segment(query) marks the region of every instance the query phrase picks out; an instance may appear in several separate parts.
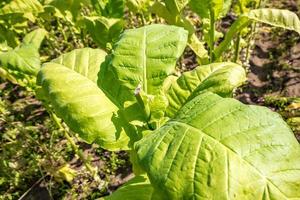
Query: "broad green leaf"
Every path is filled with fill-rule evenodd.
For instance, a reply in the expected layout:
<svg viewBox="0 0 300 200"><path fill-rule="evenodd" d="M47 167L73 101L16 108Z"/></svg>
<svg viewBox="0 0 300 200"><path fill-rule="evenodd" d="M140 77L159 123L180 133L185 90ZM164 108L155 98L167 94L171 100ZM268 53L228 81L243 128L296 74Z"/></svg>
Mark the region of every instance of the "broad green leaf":
<svg viewBox="0 0 300 200"><path fill-rule="evenodd" d="M18 13L36 13L44 11L42 6L38 0L13 0L0 9L0 15Z"/></svg>
<svg viewBox="0 0 300 200"><path fill-rule="evenodd" d="M147 176L145 175L142 175L135 177L129 181L129 182L122 186L116 191L111 195L100 199L101 200L149 200L153 199L153 189Z"/></svg>
<svg viewBox="0 0 300 200"><path fill-rule="evenodd" d="M267 9L256 9L242 15L236 20L230 28L226 35L224 39L219 46L214 52L215 56L216 59L220 58L223 52L226 51L229 46L235 35L241 31L246 27L252 22L258 22L267 24L273 26L295 31L300 34L300 21L298 17L295 13L292 12L287 10L273 9L269 9L265 8Z"/></svg>
<svg viewBox="0 0 300 200"><path fill-rule="evenodd" d="M294 13L288 10L273 9L269 9L265 8L267 9L260 9L252 10L246 14L244 15L251 20L258 22L265 23L273 26L295 31L300 34L300 21L297 15Z"/></svg>
<svg viewBox="0 0 300 200"><path fill-rule="evenodd" d="M103 148L111 150L128 149L130 140L128 133L131 137L135 132L125 122L119 110L106 96L98 87L96 83L95 76L100 69L100 63L104 58L105 54L103 51L95 49L80 49L69 53L49 63L44 64L39 73L37 82L42 88L45 100L49 101L58 116L64 120L71 130L79 134L81 138L90 143L93 142L97 143Z"/></svg>
<svg viewBox="0 0 300 200"><path fill-rule="evenodd" d="M57 63L69 68L86 77L92 81L96 83L97 83L98 76L97 75L100 69L101 63L104 62L106 54L104 51L99 49L84 48L82 49L77 49L65 54L64 54L57 58L51 61L52 62Z"/></svg>
<svg viewBox="0 0 300 200"><path fill-rule="evenodd" d="M111 150L128 149L129 138L126 134L122 127L123 123L121 116L118 116L118 108L112 103L109 100L94 82L70 69L59 64L53 63L48 63L43 66L39 74L39 85L41 85L48 101L50 102L58 116L64 120L71 130L78 133L80 137L89 143L95 142L104 148Z"/></svg>
<svg viewBox="0 0 300 200"><path fill-rule="evenodd" d="M26 44L18 47L12 50L2 53L0 53L0 66L4 67L5 69L15 71L29 75L33 75L34 76L37 74L41 64L38 49L36 49L34 45L26 45Z"/></svg>
<svg viewBox="0 0 300 200"><path fill-rule="evenodd" d="M180 13L182 11L189 2L191 0L164 0L165 3L167 8L169 11L170 12L175 13L173 12Z"/></svg>
<svg viewBox="0 0 300 200"><path fill-rule="evenodd" d="M183 106L176 116L162 127L138 142L135 147L141 164L147 172L155 193L159 194L166 199L224 199L228 200L235 199L251 200L258 199L271 199L275 200L290 199L300 199L300 147L293 133L278 113L271 111L267 108L243 104L234 99L224 98L212 93L205 93L196 97Z"/></svg>
<svg viewBox="0 0 300 200"><path fill-rule="evenodd" d="M136 29L128 30L124 32L115 46L110 57L106 61L99 73L99 85L112 100L114 100L115 104L123 108L125 101L135 101L135 97L134 92L139 85L141 86L141 90L147 94L152 95L158 94L166 78L175 71L176 62L182 53L186 45L188 32L181 28L173 26L155 24Z"/></svg>
<svg viewBox="0 0 300 200"><path fill-rule="evenodd" d="M101 17L85 17L83 21L85 25L93 40L102 48L107 48L107 44L109 43L113 43L116 41L123 30L124 25L124 21L122 19L118 19Z"/></svg>
<svg viewBox="0 0 300 200"><path fill-rule="evenodd" d="M23 16L29 19L29 20L34 21L35 19L34 15L43 11L43 7L39 1L37 0L14 0L12 1L11 1L3 7L0 10L0 16L3 15L15 14L19 13L24 15Z"/></svg>
<svg viewBox="0 0 300 200"><path fill-rule="evenodd" d="M39 28L35 30L26 35L23 39L23 40L22 44L26 44L27 45L31 44L37 49L39 49L41 44L45 37L47 33L47 31L45 29Z"/></svg>
<svg viewBox="0 0 300 200"><path fill-rule="evenodd" d="M167 109L167 116L173 117L180 108L193 96L200 92L205 91L210 91L220 95L224 97L228 97L232 95L233 90L242 84L246 79L245 71L242 66L232 63L214 63L208 65L200 66L191 71L186 72L182 74L182 76L175 81L171 85L166 94L169 101L169 105Z"/></svg>

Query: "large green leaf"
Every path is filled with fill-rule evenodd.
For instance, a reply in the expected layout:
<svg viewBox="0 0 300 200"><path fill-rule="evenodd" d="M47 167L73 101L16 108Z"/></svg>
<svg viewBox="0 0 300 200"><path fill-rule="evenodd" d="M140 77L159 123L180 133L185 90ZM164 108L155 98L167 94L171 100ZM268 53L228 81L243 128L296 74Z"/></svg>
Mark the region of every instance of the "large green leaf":
<svg viewBox="0 0 300 200"><path fill-rule="evenodd" d="M41 64L38 49L34 48L36 47L32 45L21 45L21 46L3 53L0 53L0 66L4 67L5 69L14 71L26 74L35 76L37 74Z"/></svg>
<svg viewBox="0 0 300 200"><path fill-rule="evenodd" d="M36 13L44 11L42 6L38 0L13 0L0 9L0 15L6 14L21 13Z"/></svg>
<svg viewBox="0 0 300 200"><path fill-rule="evenodd" d="M86 27L92 38L100 47L105 49L106 48L108 43L112 43L116 41L123 30L124 22L122 19L107 18L100 16L101 17L97 17L93 16L95 17L85 17L83 21Z"/></svg>
<svg viewBox="0 0 300 200"><path fill-rule="evenodd" d="M232 40L234 36L238 33L244 28L248 26L251 22L258 22L268 24L272 26L279 27L286 29L295 31L300 34L300 21L298 17L295 13L292 12L287 10L273 9L257 9L249 11L249 12L242 15L236 20L230 28L221 44L219 46L214 52L215 56L216 60L217 59L221 56L224 51L226 51Z"/></svg>
<svg viewBox="0 0 300 200"><path fill-rule="evenodd" d="M166 199L241 199L245 200L264 199L280 200L285 199L300 199L300 147L292 131L278 114L262 107L245 105L233 99L222 98L212 93L204 93L189 101L178 113L175 118L166 123L163 127L148 135L136 144L136 148L140 162L148 174L155 191Z"/></svg>
<svg viewBox="0 0 300 200"><path fill-rule="evenodd" d="M143 92L154 95L159 93L159 91L163 84L165 78L174 72L177 59L180 57L186 45L188 32L181 28L173 26L155 24L135 29L125 31L122 35L120 39L116 44L111 56L107 59L105 64L101 69L99 75L99 85L114 102L121 107L123 107L126 101L135 101L134 90L140 85Z"/></svg>
<svg viewBox="0 0 300 200"><path fill-rule="evenodd" d="M232 63L214 63L208 65L200 66L191 71L186 72L171 85L167 92L167 97L169 101L169 105L167 109L167 116L173 117L180 108L193 96L200 92L205 91L210 91L225 97L231 96L234 89L241 85L246 79L245 71L242 66Z"/></svg>
<svg viewBox="0 0 300 200"><path fill-rule="evenodd" d="M47 31L45 29L39 28L27 34L23 39L22 45L23 44L33 45L36 49L39 49L41 44L45 37L47 33Z"/></svg>
<svg viewBox="0 0 300 200"><path fill-rule="evenodd" d="M36 20L35 19L34 14L35 14L39 13L43 11L43 7L39 1L37 0L13 0L0 9L0 17L4 15L17 14L21 14L32 21Z"/></svg>
<svg viewBox="0 0 300 200"><path fill-rule="evenodd" d="M52 62L44 64L38 75L38 84L42 86L43 96L52 106L58 116L63 119L70 129L79 134L81 138L90 143L94 142L98 143L101 147L111 150L128 149L130 140L126 132L133 135L135 133L125 122L117 107L113 104L97 86L95 76L100 69L100 65L104 58L106 53L101 50L87 48L74 51L60 57Z"/></svg>
<svg viewBox="0 0 300 200"><path fill-rule="evenodd" d="M100 199L101 200L149 200L153 199L153 189L147 176L145 175L141 175L132 179L127 183L121 187L111 195ZM157 198L154 200L158 200Z"/></svg>
<svg viewBox="0 0 300 200"><path fill-rule="evenodd" d="M92 81L96 83L98 78L98 76L97 75L100 69L101 63L103 63L105 59L106 54L107 55L105 51L99 49L83 48L81 49L77 49L65 54L64 54L57 58L51 61L51 62L58 63L67 67L86 77Z"/></svg>

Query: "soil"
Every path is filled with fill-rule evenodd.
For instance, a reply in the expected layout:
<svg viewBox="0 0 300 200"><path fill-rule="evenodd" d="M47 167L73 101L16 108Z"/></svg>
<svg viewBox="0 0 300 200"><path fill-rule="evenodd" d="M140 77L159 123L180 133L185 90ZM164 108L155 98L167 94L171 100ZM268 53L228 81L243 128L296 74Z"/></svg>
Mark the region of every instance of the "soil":
<svg viewBox="0 0 300 200"><path fill-rule="evenodd" d="M300 38L293 33L287 32L283 34L283 37L279 36L274 39L271 32L262 30L258 35L252 55L250 59L250 63L249 72L247 76L248 80L247 84L243 86L241 91L237 97L241 101L250 104L257 104L262 105L264 97L269 96L267 95L290 97L300 97ZM292 47L286 42L291 37L299 39Z"/></svg>

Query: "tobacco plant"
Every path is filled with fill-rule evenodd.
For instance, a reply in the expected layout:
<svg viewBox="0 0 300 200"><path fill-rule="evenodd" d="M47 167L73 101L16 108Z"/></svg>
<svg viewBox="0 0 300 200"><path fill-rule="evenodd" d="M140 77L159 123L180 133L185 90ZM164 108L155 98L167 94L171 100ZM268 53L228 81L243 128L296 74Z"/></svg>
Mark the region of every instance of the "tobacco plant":
<svg viewBox="0 0 300 200"><path fill-rule="evenodd" d="M235 88L245 81L245 71L240 65L228 62L211 64L200 66L189 72L179 73L176 69L176 62L185 49L188 39L188 32L182 28L165 25L150 25L144 27L125 31L114 45L111 53L107 54L103 50L87 48L74 50L48 63L44 64L38 74L37 80L39 97L45 102L62 118L69 128L88 143L96 143L107 150L128 150L130 154L136 177L104 199L140 200L145 199L288 199L298 199L300 188L300 150L299 145L291 130L279 115L263 107L243 104L231 97Z"/></svg>
<svg viewBox="0 0 300 200"><path fill-rule="evenodd" d="M241 48L240 49L241 33L248 27L252 32L253 30L251 23L262 23L277 27L295 31L300 34L300 21L296 14L290 11L277 9L265 8L259 8L260 6L258 1L256 2L257 6L253 6L258 9L248 9L247 5L250 1L238 0L237 3L232 6L232 0L226 0L222 1L218 0L205 0L201 1L197 0L165 0L161 2L157 0L151 7L152 12L165 19L167 23L183 27L189 31L189 45L199 58L200 62L205 63L209 62L222 61L222 54L230 48L234 42L234 56L229 60L236 62L239 56ZM237 18L226 33L221 42L218 41L222 38L222 34L217 31L217 22L229 12L231 7L234 7L237 15ZM191 20L187 19L184 15L184 12L187 5L200 17L202 25L202 38L199 40L196 35L196 31ZM208 48L204 47L207 43Z"/></svg>
<svg viewBox="0 0 300 200"><path fill-rule="evenodd" d="M12 48L7 45L3 44L0 49L0 77L7 79L14 83L27 87L29 89L34 89L36 85L36 76L41 66L41 62L39 52L39 48L47 33L44 29L37 29L27 34L24 38L22 42L16 48Z"/></svg>

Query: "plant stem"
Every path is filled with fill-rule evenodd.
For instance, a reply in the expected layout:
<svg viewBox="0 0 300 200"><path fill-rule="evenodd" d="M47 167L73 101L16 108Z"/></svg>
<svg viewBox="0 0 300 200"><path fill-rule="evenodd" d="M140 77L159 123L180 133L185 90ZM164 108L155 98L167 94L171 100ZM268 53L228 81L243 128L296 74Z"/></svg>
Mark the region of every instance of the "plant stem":
<svg viewBox="0 0 300 200"><path fill-rule="evenodd" d="M215 15L213 10L211 7L210 12L210 35L209 33L210 39L209 43L210 51L210 62L212 63L214 60L214 47L215 31Z"/></svg>
<svg viewBox="0 0 300 200"><path fill-rule="evenodd" d="M233 63L234 61L236 63L238 61L239 57L240 46L240 42L241 38L240 33L238 33L235 46L235 51Z"/></svg>
<svg viewBox="0 0 300 200"><path fill-rule="evenodd" d="M97 182L102 182L103 185L104 183L104 182L100 180L99 176L97 175L97 171L90 163L88 159L86 159L83 153L78 147L71 136L70 135L66 128L61 124L60 120L54 113L50 111L50 115L55 123L58 127L59 129L63 130L64 135L66 139L67 139L75 153L81 160L84 164L87 170L90 172Z"/></svg>
<svg viewBox="0 0 300 200"><path fill-rule="evenodd" d="M241 0L237 0L237 3L239 7L241 15L242 13L243 15L244 11L243 6L242 5L240 1Z"/></svg>
<svg viewBox="0 0 300 200"><path fill-rule="evenodd" d="M248 62L249 58L250 58L251 50L251 42L254 38L255 30L256 32L255 28L256 30L255 26L256 28L256 23L253 23L250 30L250 34L248 39L247 42L248 45L246 51L246 57L244 61L244 62Z"/></svg>

